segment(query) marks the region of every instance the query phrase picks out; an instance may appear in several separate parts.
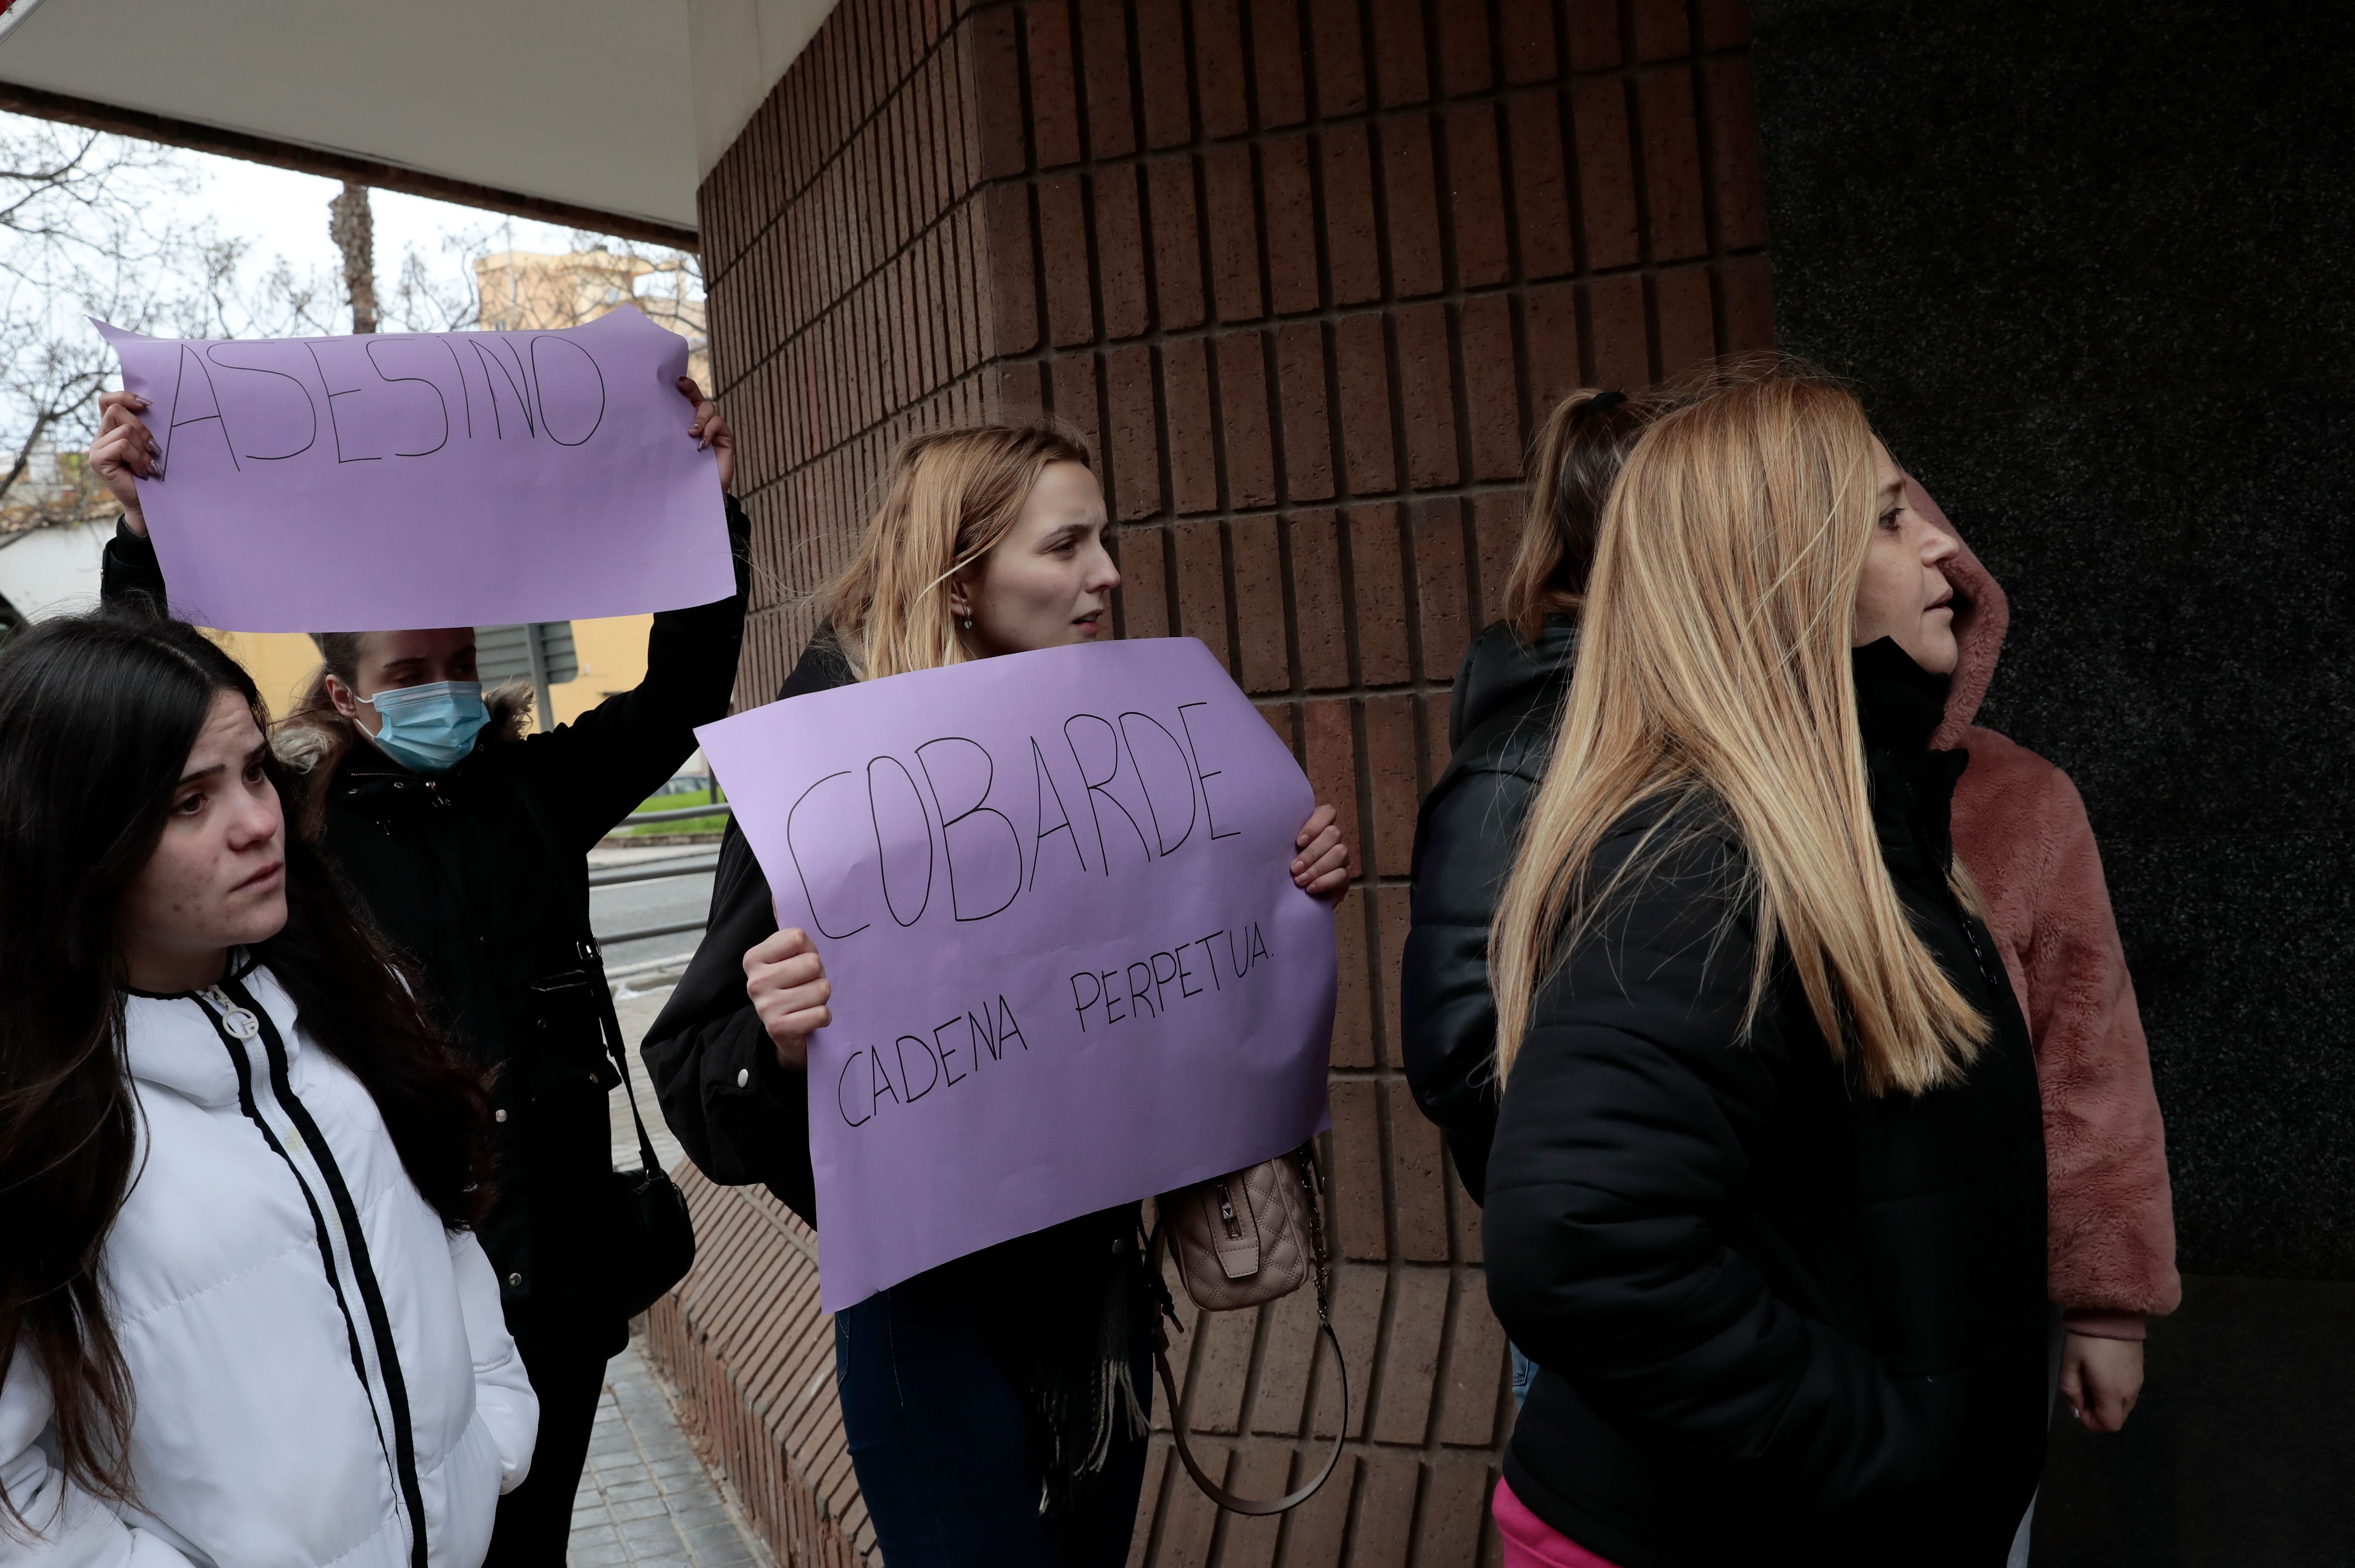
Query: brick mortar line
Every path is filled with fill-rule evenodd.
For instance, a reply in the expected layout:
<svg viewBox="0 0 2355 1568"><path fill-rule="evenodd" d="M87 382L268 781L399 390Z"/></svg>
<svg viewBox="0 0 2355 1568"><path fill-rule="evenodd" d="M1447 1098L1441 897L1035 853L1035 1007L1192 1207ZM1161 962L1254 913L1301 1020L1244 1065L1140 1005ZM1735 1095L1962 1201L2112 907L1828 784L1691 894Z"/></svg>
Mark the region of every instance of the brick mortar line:
<svg viewBox="0 0 2355 1568"><path fill-rule="evenodd" d="M751 490L751 495L823 463L970 379L1012 365L1047 367L1063 359L1103 358L1121 350L1269 334L1286 326L1314 324L1327 327L1367 315L1394 317L1400 310L1433 305L1457 306L1500 296L1511 299L1545 287L1572 286L1632 275L1647 280L1663 273L1710 270L1724 263L1768 255L1768 248L1761 245L1663 262L1649 261L1400 298L1388 296L1357 304L1179 328L1156 328L1131 337L1114 339L1100 336L1085 343L1040 347L988 356L919 395L916 399L841 437ZM1117 527L1145 526L1159 518L1220 519L1339 503L1344 498L1365 500L1405 495L1429 497L1526 488L1527 479L1475 480L1431 489L1370 493L1338 492L1330 501L1284 501L1267 507L1224 508L1204 513L1157 513L1116 522ZM831 323L878 274L873 272L831 304L826 315L798 329L718 389L719 398L730 398L794 345ZM1516 365L1516 381L1526 394L1526 379ZM1345 463L1335 464L1337 481L1346 475ZM1582 333L1582 358L1592 349Z"/></svg>
<svg viewBox="0 0 2355 1568"><path fill-rule="evenodd" d="M876 283L883 274L912 254L930 236L962 215L991 186L1011 183L1002 179L973 183L916 227L901 243L886 252L840 291L827 297L823 309L793 327L745 371L747 375L830 321L862 291ZM782 208L762 226L760 236L751 240L727 271L707 281L707 295L732 276L754 246L788 216ZM787 243L788 251L797 249Z"/></svg>
<svg viewBox="0 0 2355 1568"><path fill-rule="evenodd" d="M1624 47L1621 63L1586 68L1562 67L1553 79L1512 83L1493 73L1490 85L1460 92L1434 91L1404 102L1377 104L1375 52L1368 48L1362 57L1368 80L1367 108L1329 112L1320 111L1280 124L1257 123L1248 130L1215 135L1199 132L1184 141L1149 147L1140 134L1136 152L1099 155L1090 150L1077 163L1110 163L1173 154L1191 148L1229 145L1331 126L1346 126L1438 112L1447 106L1563 91L1569 84L1657 74L1698 62L1731 58L1748 58L1754 52L1751 42L1688 51L1650 60L1635 59ZM1316 95L1312 61L1303 50L1304 101ZM1075 50L1075 98L1084 99L1087 89ZM1257 66L1256 53L1248 38L1242 40L1247 71ZM1068 168L1075 164L1042 165L1033 163L1032 170Z"/></svg>
<svg viewBox="0 0 2355 1568"><path fill-rule="evenodd" d="M1086 345L1053 346L988 357L944 383L940 383L913 401L844 437L830 447L798 463L768 483L789 479L841 451L847 444L866 438L881 426L963 383L967 378L1007 364L1028 363L1046 364L1082 353L1102 356L1114 344L1151 346L1162 343L1236 336L1253 329L1256 324L1315 320L1329 322L1364 314L1395 314L1391 308L1400 303L1387 283L1381 298L1354 311L1335 304L1314 313L1285 314L1271 312L1246 323L1206 323L1199 328L1157 330L1136 338L1114 340L1100 335ZM1035 185L1035 171L977 183L939 213L906 242L829 304L828 310L796 330L728 385L730 392L805 336L833 322L854 297L971 202L975 194L988 187L1019 180L1026 185ZM1694 267L1764 253L1764 247L1717 251L1702 257L1683 259L1671 262L1645 261L1625 267L1584 270L1536 283L1522 278L1499 284L1461 287L1433 295L1414 296L1417 303L1457 303L1505 293L1508 295L1559 282L1570 283L1629 274L1647 277L1657 271ZM1424 106L1367 112L1363 116L1327 116L1303 123L1304 130L1284 129L1283 134L1305 133L1308 129L1364 119L1404 119L1419 113L1429 120L1438 113L1432 104L1499 101L1516 92L1530 93L1547 91L1541 84L1528 88L1507 88L1455 98L1442 97L1426 101ZM1625 76L1685 68L1697 70L1700 61L1721 57L1746 57L1750 51L1746 46L1715 50L1703 50L1661 61L1577 74L1593 77ZM922 61L903 75L859 125L860 131L874 123L887 106L921 71ZM1064 165L1085 173L1142 161L1146 155L1138 155ZM1260 138L1274 133L1264 130L1241 136L1219 139L1198 136L1185 145L1185 151ZM936 39L924 54L926 59L939 51L954 29ZM782 209L759 232L764 235L783 216ZM1631 152L1640 155L1635 146L1636 131L1630 123ZM1099 269L1091 266L1092 293L1098 285L1093 276ZM1227 512L1195 516L1231 516L1238 514L1232 508ZM1640 210L1644 192L1636 192ZM1379 206L1383 192L1373 193ZM1482 486L1469 486L1476 494ZM1172 157L1180 149L1171 148Z"/></svg>
<svg viewBox="0 0 2355 1568"><path fill-rule="evenodd" d="M965 376L1000 364L1045 363L1082 353L1105 353L1114 346L1147 346L1234 336L1255 329L1266 330L1263 324L1295 324L1315 321L1330 324L1365 314L1393 314L1399 305L1429 304L1461 304L1502 294L1508 297L1537 288L1632 275L1649 281L1662 272L1712 265L1767 253L1766 246L1726 248L1721 244L1714 221L1714 193L1708 179L1701 180L1705 224L1710 248L1699 256L1663 260L1648 255L1651 237L1645 217L1648 208L1638 105L1628 104L1630 164L1642 250L1646 253L1636 262L1606 268L1575 267L1569 272L1538 280L1520 275L1499 283L1465 286L1460 283L1430 294L1399 296L1390 274L1387 236L1379 240L1383 280L1380 295L1349 307L1337 303L1309 312L1285 313L1270 309L1241 322L1206 321L1199 326L1185 328L1157 327L1134 336L1114 339L1101 328L1101 266L1092 255L1095 224L1089 224L1091 314L1099 319L1097 333L1084 343L1060 345L1050 342L1044 308L1039 309L1041 344L1029 349L988 356L966 370L919 396L917 404L962 381ZM1032 192L1049 171L1034 167L1023 173L978 181L953 199L911 234L907 240L828 301L825 310L791 328L775 345L729 381L722 393L730 392L807 337L836 324L840 316L890 269L903 261L938 230L959 217L983 193L998 187L1018 184ZM1091 182L1099 171L1143 165L1145 154L1088 160L1058 166ZM1698 77L1702 60L1721 57L1747 56L1746 48L1697 53L1643 68L1656 74L1682 67ZM1174 161L1181 152L1196 164L1198 184L1202 171L1197 153L1209 147L1251 141L1252 137L1230 138L1222 142L1197 137L1180 148L1172 148L1164 161ZM1414 111L1382 111L1369 118L1404 120L1418 112L1439 132L1444 132L1443 117L1434 110ZM854 441L896 415L887 413L796 466L818 461L847 441ZM1655 308L1646 300L1647 356L1657 363L1660 357ZM1033 268L1034 306L1044 306L1045 269ZM1501 101L1508 92L1489 93L1433 101L1468 103ZM1503 204L1509 252L1518 229L1512 201ZM1385 228L1378 221L1387 196L1387 187L1379 184L1369 192L1377 210L1378 230ZM1254 218L1264 219L1264 194L1256 175L1253 180ZM1451 250L1453 223L1441 224L1442 252ZM763 236L786 216L782 208L759 232ZM1302 134L1334 121L1318 120L1307 123L1308 130L1284 132L1284 135ZM1564 147L1573 184L1577 164L1573 149ZM1157 293L1148 289L1147 311L1157 315ZM1044 246L1035 216L1029 227L1033 241ZM1508 148L1500 139L1500 165L1509 165ZM709 287L715 287L736 270L732 262L727 272L714 278ZM1264 221L1261 221L1260 249L1265 268ZM1209 239L1206 229L1198 237L1198 244L1207 251ZM1149 283L1153 264L1151 256L1144 258ZM1454 265L1444 263L1443 271L1453 277L1458 271ZM1273 299L1263 279L1263 301ZM1518 274L1522 264L1517 254L1511 261ZM951 247L962 256L964 249L952 239ZM1582 341L1582 360L1587 357L1589 346ZM1598 76L1630 73L1623 71L1592 73ZM1206 283L1211 269L1204 267ZM1573 255L1584 248L1575 244ZM1206 315L1209 314L1206 290ZM1517 362L1517 382L1521 380ZM1024 91L1028 91L1027 71ZM1456 332L1451 322L1451 338ZM1696 103L1696 115L1703 105ZM900 411L916 404L902 405ZM1712 288L1713 298L1721 292Z"/></svg>
<svg viewBox="0 0 2355 1568"><path fill-rule="evenodd" d="M1088 340L1065 344L1052 343L1040 308L1039 347L989 355L941 387L950 386L973 370L1000 364L1046 362L1124 348L1233 336L1309 323L1334 325L1349 318L1436 304L1457 305L1541 289L1634 276L1643 279L1770 255L1770 244L1720 248L1687 257L1646 260L1602 267L1577 265L1570 272L1537 277L1522 275L1495 283L1457 284L1427 293L1397 295L1386 283L1383 293L1362 301L1326 304L1308 311L1266 311L1259 315L1229 321L1208 319L1213 313L1206 297L1204 323L1191 326L1150 328L1134 336L1113 337L1100 331ZM943 209L907 242L829 300L824 312L796 325L722 389L723 395L810 335L829 325L858 294L975 199L976 190ZM1092 296L1100 288L1099 267L1090 262ZM1043 268L1034 286L1044 291ZM1157 298L1150 307L1157 315Z"/></svg>
<svg viewBox="0 0 2355 1568"><path fill-rule="evenodd" d="M706 286L732 273L754 247L799 200L815 189L832 169L846 163L859 138L878 127L892 106L923 73L934 57L948 49L965 23L960 16L935 37L906 71L887 85L862 116L848 127L837 144L826 155L801 184L783 193L766 220L747 234L735 257ZM793 74L792 67L773 84L753 113L756 119L778 95ZM787 130L780 123L775 144L781 164L790 158ZM698 186L709 183L713 176L708 173ZM807 57L807 48L794 64Z"/></svg>
<svg viewBox="0 0 2355 1568"><path fill-rule="evenodd" d="M908 238L829 300L826 310L795 325L750 368L756 368L827 322L841 307L917 247L926 238L992 189L1017 185L1034 187L1041 179L1095 176L1099 171L1140 168L1147 162L1173 162L1181 156L1195 157L1214 148L1310 135L1329 125L1346 127L1361 123L1376 129L1385 121L1397 122L1421 116L1438 128L1442 116L1436 108L1425 107L1375 111L1221 139L1199 138L1154 151L1090 158L1050 167L1034 164L1022 173L975 179L911 232ZM1466 300L1548 283L1629 275L1648 277L1660 271L1769 252L1767 244L1710 250L1697 257L1663 260L1647 256L1636 262L1600 268L1582 264L1567 273L1539 280L1521 278L1498 284L1463 286L1433 295L1410 296L1418 303L1433 300ZM1628 112L1633 198L1637 210L1641 248L1648 251L1651 235L1645 215L1648 194L1643 171L1639 111L1631 103ZM807 186L785 197L725 269L706 280L707 294L732 276L753 248L790 215L791 208L810 192ZM1659 74L1683 67L1697 72L1703 61L1723 58L1747 58L1751 51L1746 47L1678 58L1641 68L1648 74ZM1431 101L1433 104L1498 104L1513 95L1534 96L1545 88L1521 88ZM1119 339L1095 338L1077 348L1111 342L1130 343L1212 333L1218 328L1208 324L1200 329L1157 329L1143 337ZM1304 321L1360 312L1334 307L1317 312L1287 314L1273 312L1250 320ZM1576 151L1565 145L1566 178L1575 179ZM994 357L1001 360L1044 357L1050 350L1042 349ZM1701 179L1704 209L1714 206L1710 180ZM1509 137L1499 134L1500 166L1509 161ZM1631 69L1587 73L1591 79L1636 72ZM1384 194L1379 187L1371 193L1377 208L1383 204ZM1503 203L1510 227L1514 203L1508 198ZM1380 304L1395 300L1387 283ZM1099 269L1092 263L1089 270L1093 289ZM1453 224L1443 223L1443 244ZM1206 228L1199 242L1207 247L1209 240ZM1249 323L1223 323L1226 327L1241 327ZM1584 251L1583 243L1576 243L1572 253ZM1043 269L1036 285L1044 289ZM1028 71L1024 73L1024 91L1028 92ZM893 96L908 83L904 78ZM1697 123L1701 104L1696 101Z"/></svg>

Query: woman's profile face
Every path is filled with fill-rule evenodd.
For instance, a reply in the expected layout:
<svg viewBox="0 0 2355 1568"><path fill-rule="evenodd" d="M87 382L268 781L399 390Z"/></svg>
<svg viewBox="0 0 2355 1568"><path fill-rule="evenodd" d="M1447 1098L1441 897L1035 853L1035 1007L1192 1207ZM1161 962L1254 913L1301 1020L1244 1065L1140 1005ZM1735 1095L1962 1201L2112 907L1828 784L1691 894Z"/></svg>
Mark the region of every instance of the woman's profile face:
<svg viewBox="0 0 2355 1568"><path fill-rule="evenodd" d="M1103 542L1108 517L1100 485L1089 467L1077 462L1060 462L1048 465L1034 487L1015 527L953 588L952 602L961 631L975 656L985 657L1081 643L1112 636L1111 596L1121 577Z"/></svg>
<svg viewBox="0 0 2355 1568"><path fill-rule="evenodd" d="M1953 591L1941 569L1958 550L1955 541L1907 505L1904 475L1877 439L1873 442L1877 509L1873 532L1857 596L1853 645L1862 647L1885 636L1891 638L1922 669L1935 674L1951 674L1958 661L1958 646L1954 634Z"/></svg>
<svg viewBox="0 0 2355 1568"><path fill-rule="evenodd" d="M258 943L276 934L285 924L284 825L279 796L263 766L267 742L240 695L227 689L216 692L210 712L180 773L161 837L145 865L124 890L118 907L115 929L133 987L169 993L200 987L217 981L228 948Z"/></svg>

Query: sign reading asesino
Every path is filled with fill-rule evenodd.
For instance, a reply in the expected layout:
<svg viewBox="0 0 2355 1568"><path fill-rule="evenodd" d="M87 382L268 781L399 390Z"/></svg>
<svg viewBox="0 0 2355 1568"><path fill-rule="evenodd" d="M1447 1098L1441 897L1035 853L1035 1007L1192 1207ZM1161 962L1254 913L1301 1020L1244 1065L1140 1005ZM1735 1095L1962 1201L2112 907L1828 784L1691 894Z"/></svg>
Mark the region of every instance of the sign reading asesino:
<svg viewBox="0 0 2355 1568"><path fill-rule="evenodd" d="M1314 808L1309 784L1284 744L1199 640L1156 638L1007 656L804 696L724 720L698 732L773 889L781 925L808 931L832 980L832 1024L811 1038L808 1094L826 1308L836 1311L940 1263L1079 1215L1232 1170L1294 1147L1321 1129L1337 977L1331 911L1291 881L1295 836Z"/></svg>
<svg viewBox="0 0 2355 1568"><path fill-rule="evenodd" d="M728 597L735 587L715 459L687 434L693 412L676 388L689 352L686 341L624 306L581 327L549 331L386 335L261 340L157 340L98 324L122 361L125 388L149 400L144 416L162 453L159 476L141 481L141 500L176 612L209 626L243 631L384 630L562 621L686 607Z"/></svg>

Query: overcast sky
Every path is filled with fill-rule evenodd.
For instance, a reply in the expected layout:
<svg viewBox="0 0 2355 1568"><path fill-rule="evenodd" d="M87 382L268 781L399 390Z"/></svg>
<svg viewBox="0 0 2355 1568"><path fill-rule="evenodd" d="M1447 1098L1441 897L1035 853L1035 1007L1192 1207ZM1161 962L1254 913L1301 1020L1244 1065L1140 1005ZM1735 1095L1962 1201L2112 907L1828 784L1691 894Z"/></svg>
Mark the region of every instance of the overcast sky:
<svg viewBox="0 0 2355 1568"><path fill-rule="evenodd" d="M84 317L94 315L158 330L226 331L236 336L350 330L339 252L330 239L328 206L342 182L230 158L164 148L165 167L118 166L120 141L101 137L98 165L116 169L105 183L34 197L0 233L0 473L27 433L41 430L41 451L74 451L83 446L95 404L81 402L59 424L42 426L47 400L80 386L94 372L117 385L116 371ZM380 190L372 192L376 282L385 330L439 330L472 322L475 256L507 250L556 254L606 242L564 227ZM78 150L84 133L0 113L0 144L27 168ZM404 301L401 283L410 256L421 262L431 303ZM220 240L239 246L236 273L224 286L209 272ZM613 244L655 260L659 251ZM0 196L21 194L21 178ZM110 258L134 258L125 270ZM286 287L272 281L282 266Z"/></svg>
<svg viewBox="0 0 2355 1568"><path fill-rule="evenodd" d="M341 189L340 182L235 159L186 152L180 155L196 176L180 207L189 221L209 218L219 235L250 240L245 276L258 280L282 255L301 275L324 271L340 273L340 257L329 237L328 203ZM565 228L378 189L372 196L377 273L380 295L389 290L400 275L406 251L416 250L434 274L447 282L473 283L465 253L475 240L492 236L490 249L559 252L572 249L572 231Z"/></svg>

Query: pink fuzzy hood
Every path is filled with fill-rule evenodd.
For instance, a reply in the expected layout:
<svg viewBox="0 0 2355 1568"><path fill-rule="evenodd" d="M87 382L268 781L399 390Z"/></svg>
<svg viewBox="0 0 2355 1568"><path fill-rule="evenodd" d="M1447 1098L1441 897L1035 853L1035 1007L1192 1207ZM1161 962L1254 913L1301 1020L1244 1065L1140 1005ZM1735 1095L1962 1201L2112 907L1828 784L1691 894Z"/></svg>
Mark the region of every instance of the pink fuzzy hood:
<svg viewBox="0 0 2355 1568"><path fill-rule="evenodd" d="M2049 1287L2053 1302L2079 1316L2171 1312L2180 1300L2163 1125L2152 1083L2146 1042L2090 822L2073 782L2052 763L1974 720L1992 681L2010 615L2004 591L1917 481L1908 481L1909 504L1961 546L1945 570L1956 592L1958 658L1935 747L1966 749L1971 760L1954 797L1953 829L1956 855L1980 889L1991 929L2030 1029L2043 1098L2047 1151Z"/></svg>

